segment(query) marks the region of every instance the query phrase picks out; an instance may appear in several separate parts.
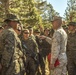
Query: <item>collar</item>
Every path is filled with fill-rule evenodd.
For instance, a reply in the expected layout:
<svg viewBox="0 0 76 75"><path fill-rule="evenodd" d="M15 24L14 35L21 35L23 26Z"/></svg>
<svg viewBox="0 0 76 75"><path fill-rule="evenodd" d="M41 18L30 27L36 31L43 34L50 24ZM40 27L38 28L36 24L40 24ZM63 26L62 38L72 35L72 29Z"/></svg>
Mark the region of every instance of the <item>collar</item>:
<svg viewBox="0 0 76 75"><path fill-rule="evenodd" d="M62 27L58 27L60 28L53 30L56 31L60 29L64 29Z"/></svg>

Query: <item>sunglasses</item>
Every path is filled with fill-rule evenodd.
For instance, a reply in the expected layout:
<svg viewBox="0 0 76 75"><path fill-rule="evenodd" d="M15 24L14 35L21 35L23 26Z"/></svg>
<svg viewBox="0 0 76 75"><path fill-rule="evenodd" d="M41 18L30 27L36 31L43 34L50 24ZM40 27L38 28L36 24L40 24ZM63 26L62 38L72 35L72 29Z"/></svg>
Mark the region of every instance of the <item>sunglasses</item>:
<svg viewBox="0 0 76 75"><path fill-rule="evenodd" d="M20 32L22 30L18 29L16 29Z"/></svg>
<svg viewBox="0 0 76 75"><path fill-rule="evenodd" d="M24 34L29 34L29 32L24 32Z"/></svg>

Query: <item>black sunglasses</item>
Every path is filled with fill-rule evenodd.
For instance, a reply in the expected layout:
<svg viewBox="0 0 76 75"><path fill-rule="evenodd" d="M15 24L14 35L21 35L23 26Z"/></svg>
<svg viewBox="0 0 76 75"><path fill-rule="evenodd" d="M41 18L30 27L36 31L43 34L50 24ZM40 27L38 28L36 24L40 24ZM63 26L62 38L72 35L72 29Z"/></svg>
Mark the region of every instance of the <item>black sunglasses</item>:
<svg viewBox="0 0 76 75"><path fill-rule="evenodd" d="M24 32L24 34L29 34L29 32Z"/></svg>
<svg viewBox="0 0 76 75"><path fill-rule="evenodd" d="M16 29L20 32L22 30L18 29Z"/></svg>

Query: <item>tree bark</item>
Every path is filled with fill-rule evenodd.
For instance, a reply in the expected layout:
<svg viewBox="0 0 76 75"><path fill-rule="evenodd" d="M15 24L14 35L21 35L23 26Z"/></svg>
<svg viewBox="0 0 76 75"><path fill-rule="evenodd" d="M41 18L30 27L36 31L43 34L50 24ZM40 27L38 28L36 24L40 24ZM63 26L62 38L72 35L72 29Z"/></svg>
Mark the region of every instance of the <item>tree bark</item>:
<svg viewBox="0 0 76 75"><path fill-rule="evenodd" d="M5 14L5 15L9 14L9 0L0 0L2 3L4 8Z"/></svg>

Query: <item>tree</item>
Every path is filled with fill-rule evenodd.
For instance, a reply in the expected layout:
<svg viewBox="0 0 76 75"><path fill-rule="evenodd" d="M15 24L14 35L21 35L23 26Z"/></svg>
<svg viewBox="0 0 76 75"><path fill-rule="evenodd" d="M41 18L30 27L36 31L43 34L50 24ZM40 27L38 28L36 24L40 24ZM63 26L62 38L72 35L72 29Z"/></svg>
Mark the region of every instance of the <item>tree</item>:
<svg viewBox="0 0 76 75"><path fill-rule="evenodd" d="M21 20L23 24L28 25L32 25L33 26L37 24L38 23L40 23L41 19L40 21L40 17L39 14L35 5L36 4L34 0L13 0L12 2L11 0L10 11L11 12L17 14Z"/></svg>
<svg viewBox="0 0 76 75"><path fill-rule="evenodd" d="M49 27L50 26L51 28L51 23L50 22L54 15L59 15L53 8L53 6L49 3L48 5L47 1L39 0L0 0L0 16L3 16L0 18L2 22L2 17L4 20L4 18L8 13L12 13L17 15L21 21L23 25L28 26L30 25L34 27L41 27L45 26Z"/></svg>
<svg viewBox="0 0 76 75"><path fill-rule="evenodd" d="M53 8L53 7L49 2L49 4L45 1L40 1L40 3L38 3L39 6L38 7L39 11L43 12L41 14L42 20L44 27L51 27L51 21L54 16L59 15ZM39 2L39 1L38 1L38 2Z"/></svg>
<svg viewBox="0 0 76 75"><path fill-rule="evenodd" d="M67 3L67 7L65 11L65 17L67 21L76 21L76 18L75 20L76 16L75 13L76 15L76 0L68 0Z"/></svg>
<svg viewBox="0 0 76 75"><path fill-rule="evenodd" d="M5 9L3 9L5 14L5 15L9 13L9 0L0 0L1 3L3 8Z"/></svg>
<svg viewBox="0 0 76 75"><path fill-rule="evenodd" d="M9 0L0 0L0 22L2 22L2 21L9 12Z"/></svg>

